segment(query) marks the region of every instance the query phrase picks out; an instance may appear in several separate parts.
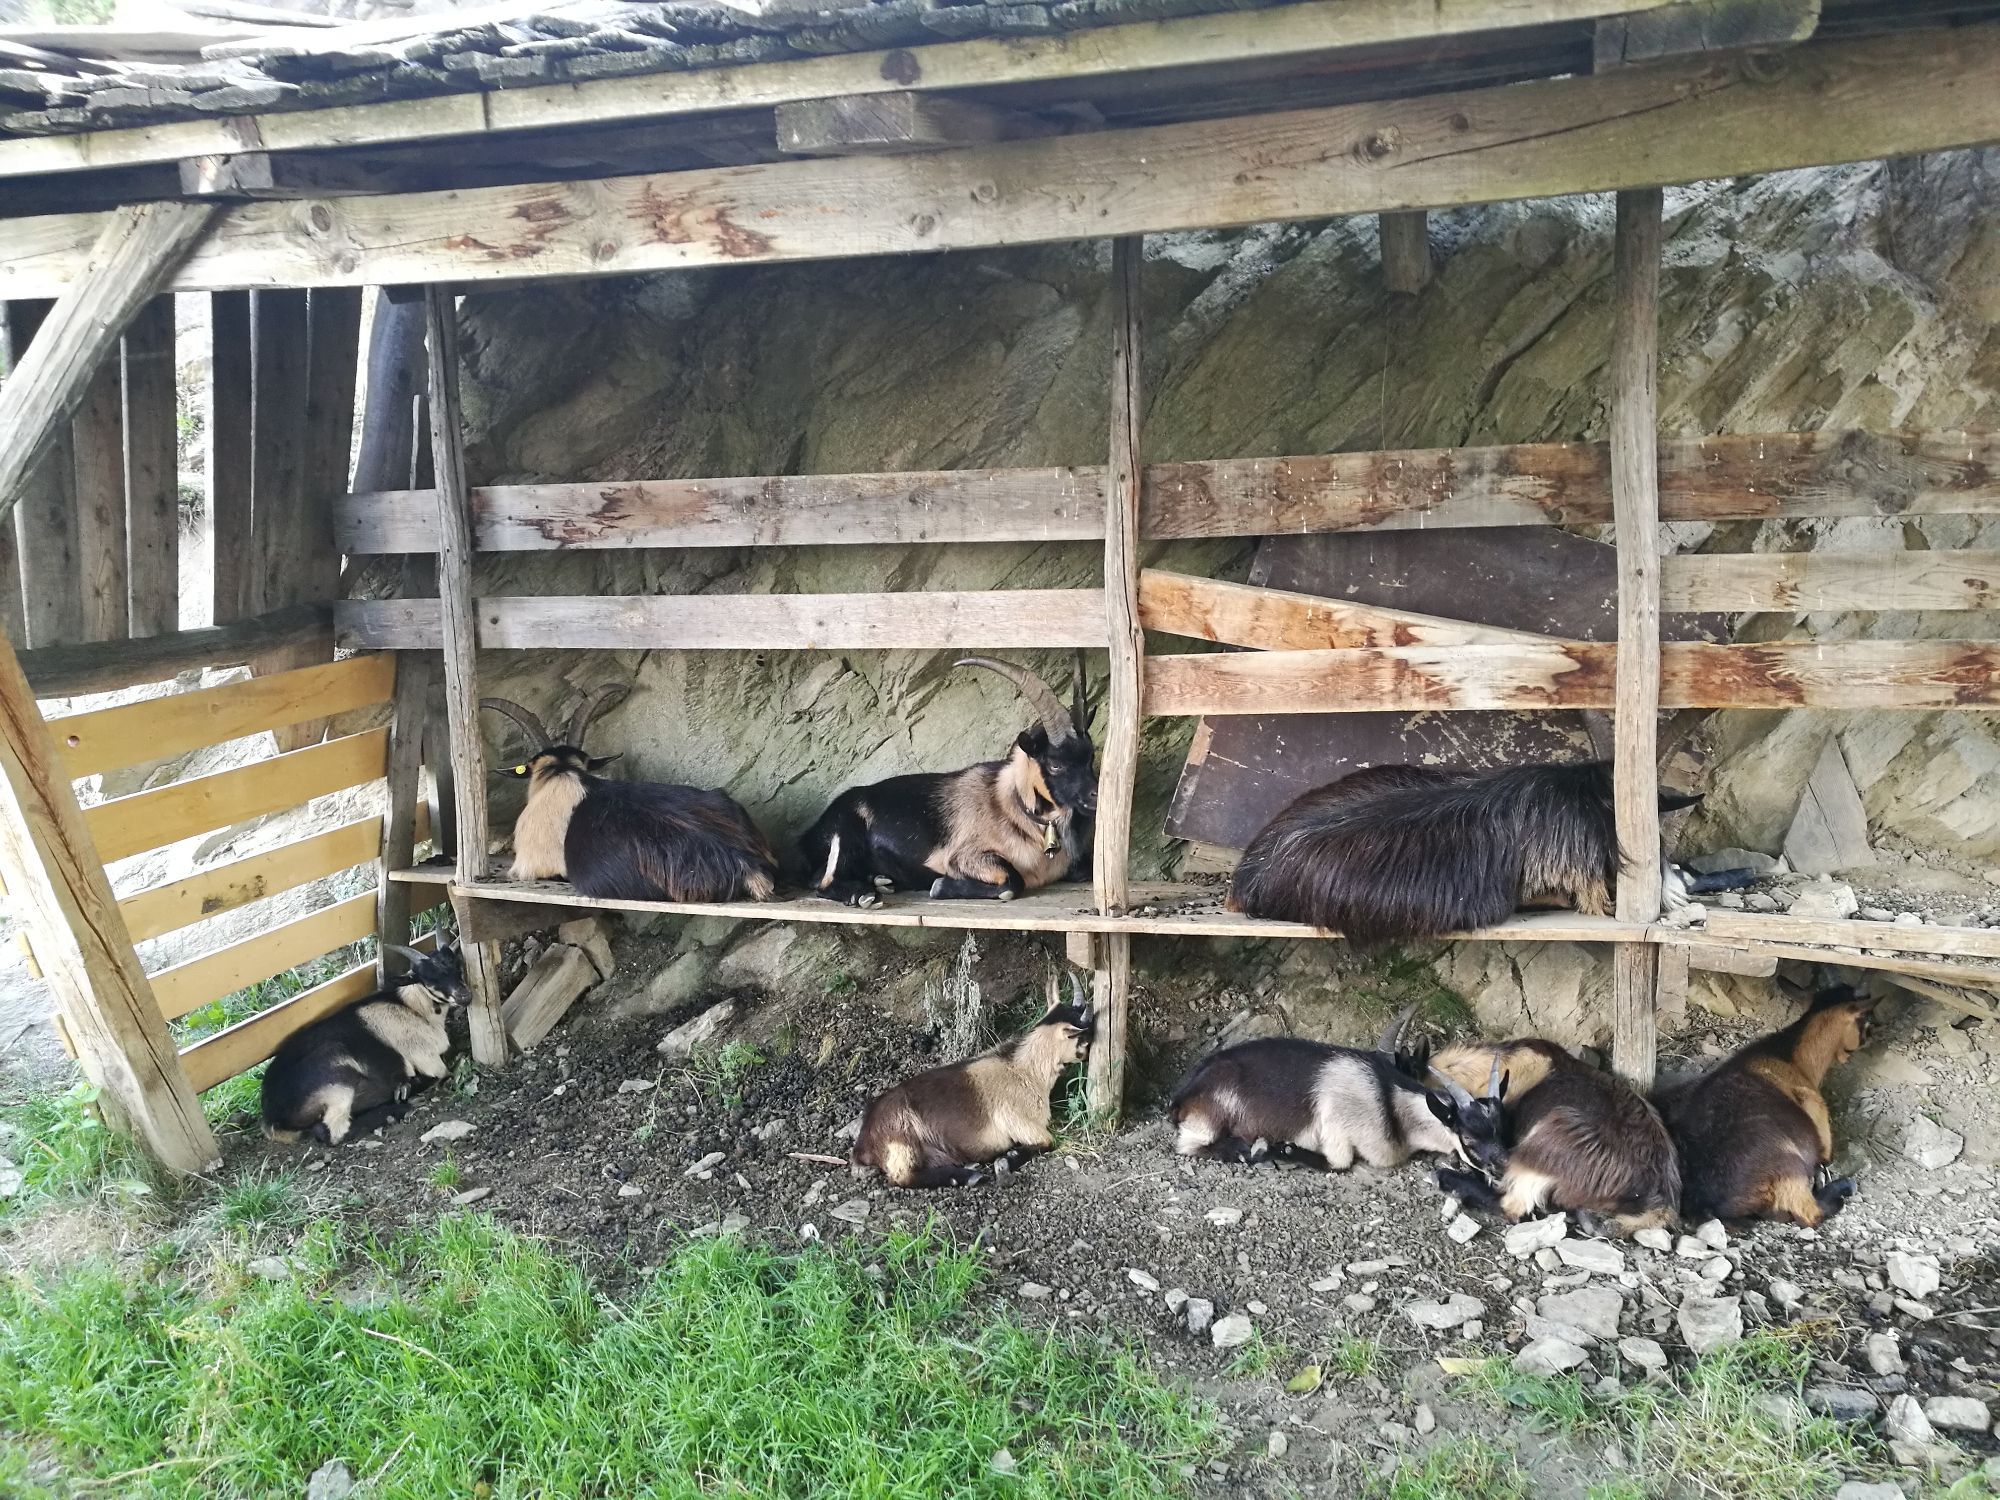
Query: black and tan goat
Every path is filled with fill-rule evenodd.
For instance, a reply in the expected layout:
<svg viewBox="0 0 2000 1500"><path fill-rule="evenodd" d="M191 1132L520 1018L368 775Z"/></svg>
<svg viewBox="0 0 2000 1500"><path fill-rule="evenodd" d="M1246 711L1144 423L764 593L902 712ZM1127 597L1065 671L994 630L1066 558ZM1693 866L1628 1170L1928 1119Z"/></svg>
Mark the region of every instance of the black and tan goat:
<svg viewBox="0 0 2000 1500"><path fill-rule="evenodd" d="M972 1185L994 1171L1009 1170L1052 1147L1050 1093L1064 1069L1085 1055L1094 1025L1087 1007L1074 1003L1054 1008L1024 1035L975 1057L918 1074L878 1095L867 1107L850 1161L855 1168L879 1168L893 1185L909 1188Z"/></svg>
<svg viewBox="0 0 2000 1500"><path fill-rule="evenodd" d="M294 1141L307 1137L329 1146L403 1117L413 1096L448 1074L446 1013L453 1006L471 1003L459 955L453 948L434 955L394 946L410 964L404 979L300 1029L280 1044L262 1079L261 1114L264 1133L273 1140Z"/></svg>
<svg viewBox="0 0 2000 1500"><path fill-rule="evenodd" d="M956 663L986 668L1008 679L1036 711L1038 723L1018 736L1006 759L953 772L908 774L841 792L799 840L803 881L822 896L860 906L876 905L879 889L927 890L933 898L985 897L1006 900L1053 883L1088 875L1090 822L1096 807L1097 784L1080 654L1074 670L1073 705L1067 709L1044 681L1022 667L978 656Z"/></svg>
<svg viewBox="0 0 2000 1500"><path fill-rule="evenodd" d="M1417 766L1379 766L1358 771L1297 798L1255 835L1238 864L1226 904L1234 912L1317 925L1366 948L1494 926L1525 907L1567 907L1590 915L1610 915L1621 858L1613 808L1611 767L1606 761L1568 765L1538 764L1492 772L1469 772ZM1743 883L1748 871L1687 878L1667 867L1674 897ZM1668 812L1698 802L1699 797L1661 790L1660 808Z"/></svg>
<svg viewBox="0 0 2000 1500"><path fill-rule="evenodd" d="M1331 1170L1347 1170L1358 1160L1372 1167L1394 1168L1419 1151L1466 1159L1456 1134L1431 1105L1426 1088L1402 1074L1388 1054L1334 1046L1299 1038L1270 1036L1224 1048L1199 1062L1173 1097L1171 1109L1178 1153L1253 1164L1269 1156Z"/></svg>
<svg viewBox="0 0 2000 1500"><path fill-rule="evenodd" d="M1777 1218L1812 1228L1837 1212L1856 1189L1852 1177L1823 1180L1835 1153L1831 1120L1821 1089L1826 1075L1868 1042L1875 1002L1841 985L1818 992L1804 1015L1786 1028L1751 1043L1690 1084L1661 1092L1660 1105L1680 1151L1685 1182L1683 1207L1690 1220Z"/></svg>
<svg viewBox="0 0 2000 1500"><path fill-rule="evenodd" d="M1681 1171L1673 1143L1657 1110L1621 1079L1582 1061L1554 1042L1533 1039L1497 1044L1453 1044L1430 1056L1404 1054L1407 1070L1443 1088L1430 1096L1441 1120L1457 1132L1477 1171L1438 1169L1438 1184L1472 1206L1496 1210L1512 1221L1559 1210L1575 1213L1584 1224L1624 1235L1673 1223L1681 1200Z"/></svg>
<svg viewBox="0 0 2000 1500"><path fill-rule="evenodd" d="M531 711L506 699L484 698L481 705L509 716L532 736L537 748L527 762L511 767L509 774L529 781L527 803L515 822L512 879L565 879L586 897L696 902L771 899L779 873L775 854L746 811L724 793L671 784L613 781L594 774L618 756L590 757L581 746L590 721L625 694L617 685L599 690L578 707L563 738L556 738Z"/></svg>

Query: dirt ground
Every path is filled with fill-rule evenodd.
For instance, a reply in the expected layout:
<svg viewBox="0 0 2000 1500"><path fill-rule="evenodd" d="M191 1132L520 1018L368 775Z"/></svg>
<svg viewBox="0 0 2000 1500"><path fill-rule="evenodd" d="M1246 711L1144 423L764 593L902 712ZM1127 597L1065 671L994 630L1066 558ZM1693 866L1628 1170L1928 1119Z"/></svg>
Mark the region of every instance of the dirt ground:
<svg viewBox="0 0 2000 1500"><path fill-rule="evenodd" d="M1874 1046L1836 1086L1845 1169L1860 1178L1859 1197L1820 1233L1770 1225L1730 1236L1722 1253L1688 1243L1662 1252L1626 1243L1619 1273L1576 1268L1550 1250L1516 1259L1490 1221L1463 1245L1446 1233L1449 1209L1420 1162L1390 1173L1231 1166L1176 1157L1161 1105L1174 1080L1215 1041L1272 1029L1268 978L1245 992L1222 991L1198 971L1142 989L1135 1010L1133 1108L1116 1134L1072 1130L1060 1150L995 1185L928 1193L896 1191L811 1156L844 1157L852 1124L873 1092L943 1058L922 1009L948 1010L950 947L926 950L849 930L835 966L791 971L777 994L707 985L661 1014L642 1014L689 941L669 934L621 937L618 971L537 1048L502 1072L439 1087L383 1137L303 1155L307 1177L387 1226L432 1212L453 1193L513 1226L583 1247L606 1262L650 1267L689 1236L738 1231L785 1245L919 1226L936 1214L954 1238L984 1244L996 1273L991 1288L1030 1321L1091 1326L1140 1342L1162 1363L1218 1402L1239 1441L1208 1476L1216 1493L1344 1493L1354 1473L1467 1431L1515 1443L1542 1494L1578 1494L1604 1474L1604 1458L1508 1428L1490 1407L1454 1401L1437 1357L1511 1351L1527 1340L1540 1299L1592 1286L1618 1290L1621 1336L1655 1339L1676 1362L1689 1358L1677 1308L1692 1289L1740 1297L1745 1326L1810 1319L1826 1334L1809 1399L1876 1413L1898 1394L2000 1396L2000 1176L1986 1160L1922 1168L1902 1154L1908 1115L1891 1097L1914 1082L1990 1089L2000 1070L2000 1034L1961 1025L1944 1044L1916 1007L1883 1015ZM1041 948L993 943L973 963L986 1015L1009 1029L1036 1014L1052 965ZM655 1048L665 1032L727 998L738 1006L733 1025L695 1059L666 1062ZM1941 1285L1919 1299L1888 1283L1884 1266L1895 1251L1935 1258ZM1187 1324L1198 1303L1250 1320L1252 1342L1229 1350ZM231 1168L299 1165L300 1154L241 1131L228 1139ZM1681 1039L1693 1062L1722 1051L1758 1028L1711 1026ZM1644 1372L1605 1337L1581 1374L1634 1381ZM1449 1329L1420 1328L1405 1308L1469 1297ZM1379 1025L1384 995L1349 1006L1355 1040ZM1955 1433L1973 1464L1999 1450L1990 1437ZM1285 1382L1311 1364L1323 1371L1317 1390L1288 1393ZM1893 1357L1871 1366L1869 1336L1894 1332ZM422 1137L447 1120L472 1127L454 1142Z"/></svg>

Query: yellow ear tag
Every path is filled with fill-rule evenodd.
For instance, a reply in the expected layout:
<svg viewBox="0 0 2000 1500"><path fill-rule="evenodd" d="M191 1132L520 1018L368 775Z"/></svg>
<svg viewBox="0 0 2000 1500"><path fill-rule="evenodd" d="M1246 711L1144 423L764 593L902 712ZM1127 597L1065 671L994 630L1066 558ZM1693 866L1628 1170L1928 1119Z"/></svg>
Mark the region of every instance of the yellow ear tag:
<svg viewBox="0 0 2000 1500"><path fill-rule="evenodd" d="M528 772L529 767L524 763L513 768L513 774L517 776L525 776Z"/></svg>

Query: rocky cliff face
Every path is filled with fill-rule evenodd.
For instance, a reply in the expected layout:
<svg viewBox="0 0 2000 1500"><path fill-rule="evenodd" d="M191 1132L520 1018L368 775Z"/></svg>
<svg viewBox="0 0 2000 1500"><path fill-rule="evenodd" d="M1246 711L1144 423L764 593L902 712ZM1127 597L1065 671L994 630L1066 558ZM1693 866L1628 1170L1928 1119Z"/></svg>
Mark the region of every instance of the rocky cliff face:
<svg viewBox="0 0 2000 1500"><path fill-rule="evenodd" d="M479 480L549 480L1102 462L1108 353L1104 247L1088 244L974 254L686 274L479 295L465 309L473 465ZM1610 202L1584 198L1433 215L1440 274L1419 298L1383 292L1372 219L1155 239L1145 269L1149 460L1594 437L1604 431ZM1866 167L1714 183L1669 193L1660 411L1666 432L1992 426L2000 384L2000 154L1965 153ZM845 783L998 754L1022 718L1001 685L957 672L940 653L509 655L481 664L493 686L544 708L607 674L635 678L640 690L601 729L638 773L724 784L787 837ZM1692 836L1775 850L1827 735L1838 736L1881 847L1915 847L1947 861L1989 865L2000 852L2000 737L1991 714L1726 714L1707 726L1714 794ZM482 588L505 592L835 591L1089 585L1100 576L1094 545L1001 545L511 556L486 559ZM1680 548L1886 550L1996 545L1986 524L1953 518L1676 527ZM1568 1022L1592 1008L1590 966L1551 988L1499 953L1463 956L1451 976L1475 997L1493 988L1496 1024L1543 1024L1534 995L1563 991ZM1984 615L1850 615L1746 621L1749 638L1991 636ZM1136 838L1140 872L1172 867L1160 825L1191 725L1150 724ZM1146 562L1240 578L1248 543L1151 548Z"/></svg>

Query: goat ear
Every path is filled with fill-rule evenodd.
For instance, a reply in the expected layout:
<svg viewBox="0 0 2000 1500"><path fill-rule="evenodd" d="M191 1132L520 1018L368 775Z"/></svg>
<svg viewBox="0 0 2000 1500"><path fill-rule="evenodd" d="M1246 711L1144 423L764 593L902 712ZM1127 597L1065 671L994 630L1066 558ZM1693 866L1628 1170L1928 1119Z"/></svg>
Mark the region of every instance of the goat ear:
<svg viewBox="0 0 2000 1500"><path fill-rule="evenodd" d="M608 756L598 757L586 757L589 770L594 772L622 758L622 751Z"/></svg>
<svg viewBox="0 0 2000 1500"><path fill-rule="evenodd" d="M1681 793L1665 787L1659 787L1658 792L1659 811L1670 812L1698 804L1703 800L1703 794L1695 793Z"/></svg>
<svg viewBox="0 0 2000 1500"><path fill-rule="evenodd" d="M1039 724L1023 731L1017 738L1016 746L1032 758L1038 759L1046 753L1049 743L1047 731Z"/></svg>
<svg viewBox="0 0 2000 1500"><path fill-rule="evenodd" d="M1504 1100L1507 1094L1511 1079L1511 1072L1503 1072L1496 1092L1493 1096L1495 1100Z"/></svg>
<svg viewBox="0 0 2000 1500"><path fill-rule="evenodd" d="M1426 1091L1426 1101L1429 1109L1437 1119L1449 1127L1456 1129L1458 1122L1458 1109L1450 1098L1435 1091Z"/></svg>

